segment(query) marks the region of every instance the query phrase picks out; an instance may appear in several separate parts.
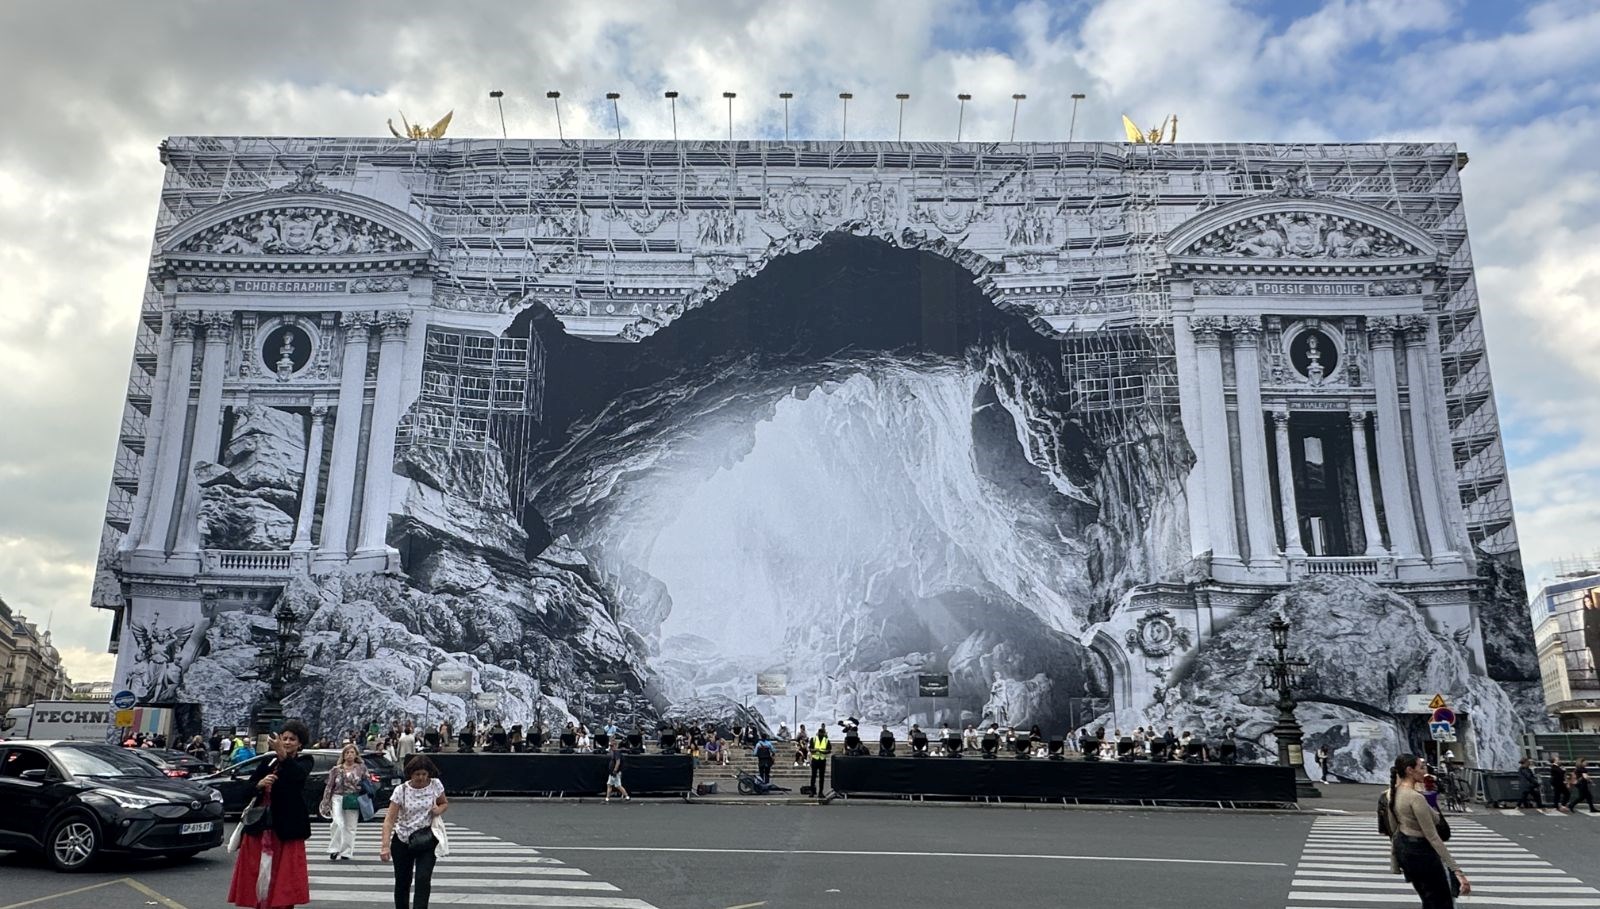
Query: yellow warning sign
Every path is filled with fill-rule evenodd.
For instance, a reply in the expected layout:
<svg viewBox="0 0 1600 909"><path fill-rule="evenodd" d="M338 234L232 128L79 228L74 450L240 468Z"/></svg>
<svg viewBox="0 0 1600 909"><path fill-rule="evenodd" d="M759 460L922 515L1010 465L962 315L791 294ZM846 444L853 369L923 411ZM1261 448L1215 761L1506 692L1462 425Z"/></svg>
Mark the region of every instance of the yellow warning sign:
<svg viewBox="0 0 1600 909"><path fill-rule="evenodd" d="M1447 704L1441 693L1435 693L1428 705L1430 710L1436 710L1447 707Z"/></svg>
<svg viewBox="0 0 1600 909"><path fill-rule="evenodd" d="M115 711L114 720L114 725L120 728L127 728L133 726L133 709Z"/></svg>

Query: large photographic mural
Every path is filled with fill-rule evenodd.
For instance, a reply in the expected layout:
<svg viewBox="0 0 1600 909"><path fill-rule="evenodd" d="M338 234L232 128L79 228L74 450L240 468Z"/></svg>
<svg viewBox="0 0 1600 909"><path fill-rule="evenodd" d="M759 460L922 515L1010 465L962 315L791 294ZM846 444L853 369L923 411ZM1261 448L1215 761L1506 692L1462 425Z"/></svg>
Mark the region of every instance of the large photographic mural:
<svg viewBox="0 0 1600 909"><path fill-rule="evenodd" d="M119 677L149 703L200 703L210 724L246 723L263 692L258 655L291 615L305 658L287 706L329 732L371 720L703 720L1038 723L1053 736L1083 725L1237 729L1247 756L1272 755L1273 696L1258 689L1273 614L1291 621L1293 653L1311 662L1299 710L1309 748L1331 745L1338 774L1365 779L1427 732L1415 696L1444 693L1463 717L1461 748L1483 766L1515 763L1515 737L1542 713L1459 191L1460 160L1450 145L1192 146L281 140L171 139L164 148L168 179L110 506L95 605L116 610ZM431 672L469 669L470 693L431 691ZM949 674L948 698L916 697L923 673ZM756 675L783 676L784 695L756 694Z"/></svg>

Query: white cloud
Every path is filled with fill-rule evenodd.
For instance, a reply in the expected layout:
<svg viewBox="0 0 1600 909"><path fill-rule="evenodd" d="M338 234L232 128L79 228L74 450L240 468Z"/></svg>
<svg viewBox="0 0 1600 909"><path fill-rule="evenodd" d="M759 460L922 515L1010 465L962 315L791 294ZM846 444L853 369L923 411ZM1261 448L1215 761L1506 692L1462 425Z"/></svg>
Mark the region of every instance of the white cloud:
<svg viewBox="0 0 1600 909"><path fill-rule="evenodd" d="M679 135L718 138L727 130L722 91L736 91L735 134L746 137L781 130L779 91L795 91L794 135L836 137L839 91L852 91L851 136L893 137L898 109L892 94L908 90L907 138L953 138L958 90L973 93L964 128L968 138L1002 139L1010 132L1012 91L1028 92L1017 127L1019 139L1064 139L1073 90L1089 93L1078 115L1078 138L1117 139L1122 111L1145 123L1178 111L1186 141L1418 138L1458 141L1474 158L1463 179L1499 396L1521 464L1513 476L1527 558L1533 564L1600 541L1600 514L1585 504L1600 470L1600 395L1594 393L1600 321L1588 299L1600 266L1600 166L1591 158L1600 136L1593 48L1600 43L1600 11L1588 2L1543 3L1503 34L1462 36L1457 4L1335 0L1274 26L1253 2L1121 0L1076 4L1024 3L1002 19L984 19L973 2L764 4L745 0L714 4L560 3L332 3L307 16L284 8L191 2L150 10L120 2L0 5L0 51L9 78L0 116L0 268L6 277L0 351L10 381L0 384L0 592L36 617L53 610L57 638L90 677L89 655L104 648L108 617L85 606L162 172L154 149L166 134L377 134L397 111L427 121L454 107L453 135L498 136L501 122L487 90L501 88L512 135L554 135L555 124L545 90L562 90L565 134L593 138L613 129L604 91L621 91L625 134L666 138L672 129L662 90L680 90ZM933 46L943 34L999 36L952 51Z"/></svg>

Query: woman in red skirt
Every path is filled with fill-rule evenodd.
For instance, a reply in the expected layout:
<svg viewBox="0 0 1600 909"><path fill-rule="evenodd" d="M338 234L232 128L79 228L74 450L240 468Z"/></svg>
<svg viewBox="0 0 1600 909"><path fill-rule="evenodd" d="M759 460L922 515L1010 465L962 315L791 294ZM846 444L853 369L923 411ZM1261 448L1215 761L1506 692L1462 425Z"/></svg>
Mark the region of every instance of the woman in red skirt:
<svg viewBox="0 0 1600 909"><path fill-rule="evenodd" d="M310 740L309 728L300 720L289 720L272 743L269 758L252 774L250 781L256 790L256 805L269 808L270 822L265 830L242 835L229 893L229 903L247 909L286 909L310 902L305 842L310 838L310 822L303 795L314 761L300 752Z"/></svg>

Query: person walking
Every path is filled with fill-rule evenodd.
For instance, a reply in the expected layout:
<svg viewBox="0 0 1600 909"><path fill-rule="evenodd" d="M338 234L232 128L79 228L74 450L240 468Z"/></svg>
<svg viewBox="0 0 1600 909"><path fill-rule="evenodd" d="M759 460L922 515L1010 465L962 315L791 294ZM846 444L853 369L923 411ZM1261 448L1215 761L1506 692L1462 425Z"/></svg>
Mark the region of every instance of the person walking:
<svg viewBox="0 0 1600 909"><path fill-rule="evenodd" d="M1518 772L1521 789L1521 793L1518 804L1518 808L1536 808L1543 811L1542 797L1539 781L1528 757L1522 757L1519 761L1519 768Z"/></svg>
<svg viewBox="0 0 1600 909"><path fill-rule="evenodd" d="M449 804L435 764L425 755L414 755L405 766L406 779L394 788L383 823L380 858L384 862L394 861L395 875L395 909L427 909L431 892L431 878L437 859L438 840L433 830L433 822L448 809ZM415 900L411 899L413 882L415 886Z"/></svg>
<svg viewBox="0 0 1600 909"><path fill-rule="evenodd" d="M1331 752L1328 746L1325 744L1318 748L1315 754L1315 759L1319 769L1320 781L1326 783L1328 779L1329 764L1331 759Z"/></svg>
<svg viewBox="0 0 1600 909"><path fill-rule="evenodd" d="M329 771L320 806L322 816L330 818L328 851L329 861L351 860L354 856L357 825L360 821L360 800L367 777L366 767L354 743L343 746L338 764Z"/></svg>
<svg viewBox="0 0 1600 909"><path fill-rule="evenodd" d="M758 766L757 777L767 783L771 783L771 774L775 760L775 745L769 737L762 735L757 741L753 750Z"/></svg>
<svg viewBox="0 0 1600 909"><path fill-rule="evenodd" d="M1558 811L1567 810L1564 806L1568 796L1568 786L1566 780L1566 770L1561 763L1559 755L1552 753L1547 768L1548 775L1553 793L1553 805Z"/></svg>
<svg viewBox="0 0 1600 909"><path fill-rule="evenodd" d="M227 901L244 909L287 909L310 902L309 877L304 845L312 832L302 793L313 766L312 757L300 753L311 737L307 725L298 720L288 720L271 743L272 759L262 761L248 781L257 794L253 807L265 810L256 822L261 828L250 831L250 808L240 822L246 829L241 835Z"/></svg>
<svg viewBox="0 0 1600 909"><path fill-rule="evenodd" d="M624 758L619 739L613 735L610 739L608 761L608 773L604 801L609 802L614 789L619 792L624 800L630 800L630 796L624 786L622 777Z"/></svg>
<svg viewBox="0 0 1600 909"><path fill-rule="evenodd" d="M1588 769L1587 759L1580 757L1572 769L1573 785L1566 806L1569 813L1575 812L1577 804L1581 801L1587 802L1590 814L1596 813Z"/></svg>
<svg viewBox="0 0 1600 909"><path fill-rule="evenodd" d="M1428 770L1426 763L1415 755L1401 754L1393 766L1386 805L1394 838L1391 853L1391 873L1402 873L1421 899L1421 909L1452 909L1457 888L1462 896L1471 894L1471 884L1444 844L1438 829L1441 817L1427 802L1422 792L1423 782Z"/></svg>
<svg viewBox="0 0 1600 909"><path fill-rule="evenodd" d="M825 784L828 756L831 746L825 724L820 724L816 734L810 740L810 774L812 794L820 800L825 797Z"/></svg>

